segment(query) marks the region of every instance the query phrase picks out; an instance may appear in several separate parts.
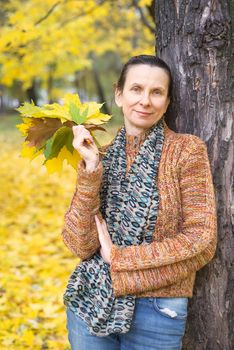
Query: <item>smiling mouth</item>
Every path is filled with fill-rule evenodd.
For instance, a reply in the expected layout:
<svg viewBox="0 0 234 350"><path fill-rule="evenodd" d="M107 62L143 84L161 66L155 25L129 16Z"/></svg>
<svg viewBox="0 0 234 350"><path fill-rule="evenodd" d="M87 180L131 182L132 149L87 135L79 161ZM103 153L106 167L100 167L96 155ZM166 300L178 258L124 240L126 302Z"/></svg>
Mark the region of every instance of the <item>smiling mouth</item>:
<svg viewBox="0 0 234 350"><path fill-rule="evenodd" d="M136 110L137 113L147 116L151 115L153 113L148 112L138 111Z"/></svg>

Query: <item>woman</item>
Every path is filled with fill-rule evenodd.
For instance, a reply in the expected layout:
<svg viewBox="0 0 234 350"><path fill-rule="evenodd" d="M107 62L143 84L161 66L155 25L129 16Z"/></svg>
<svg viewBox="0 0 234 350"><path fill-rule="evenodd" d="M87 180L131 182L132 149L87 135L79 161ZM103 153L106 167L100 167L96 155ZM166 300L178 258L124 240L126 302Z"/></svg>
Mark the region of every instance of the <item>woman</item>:
<svg viewBox="0 0 234 350"><path fill-rule="evenodd" d="M205 144L196 136L185 134L177 134L169 129L164 120L164 115L170 102L172 91L172 79L170 70L164 61L154 56L140 55L130 59L123 68L115 92L115 103L123 110L124 126L118 133L104 157L100 159L98 151L89 132L82 126L73 127L74 138L73 145L83 157L83 161L78 165L78 176L76 189L70 207L65 216L65 223L63 231L63 240L72 252L82 260L71 276L64 297L64 302L67 307L67 326L72 349L114 350L174 350L181 349L186 324L188 299L192 297L196 272L211 260L215 253L216 241L216 227L215 204L211 174Z"/></svg>

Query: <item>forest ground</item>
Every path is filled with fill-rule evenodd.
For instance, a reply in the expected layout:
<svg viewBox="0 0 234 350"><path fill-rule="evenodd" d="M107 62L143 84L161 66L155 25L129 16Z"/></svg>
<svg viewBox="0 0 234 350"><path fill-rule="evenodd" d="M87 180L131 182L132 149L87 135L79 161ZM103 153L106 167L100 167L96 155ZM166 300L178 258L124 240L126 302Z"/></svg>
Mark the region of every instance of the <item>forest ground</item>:
<svg viewBox="0 0 234 350"><path fill-rule="evenodd" d="M20 150L23 139L15 125L20 123L20 118L13 114L5 116L0 114L0 185L1 191L0 214L0 235L1 239L0 262L0 317L1 321L0 338L0 348L16 350L21 349L60 350L68 350L65 310L63 303L63 294L69 277L79 260L67 249L61 238L61 231L65 212L68 207L75 188L76 174L75 170L66 165L61 175L54 174L48 175L45 168L42 164L42 159L34 159L31 163L28 159L20 157Z"/></svg>

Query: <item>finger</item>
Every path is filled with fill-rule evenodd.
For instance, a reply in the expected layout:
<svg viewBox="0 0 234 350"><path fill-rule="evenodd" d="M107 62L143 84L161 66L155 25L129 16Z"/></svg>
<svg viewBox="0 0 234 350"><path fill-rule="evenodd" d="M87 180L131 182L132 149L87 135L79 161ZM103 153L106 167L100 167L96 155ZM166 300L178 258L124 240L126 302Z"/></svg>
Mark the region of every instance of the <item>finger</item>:
<svg viewBox="0 0 234 350"><path fill-rule="evenodd" d="M79 136L85 138L92 138L92 137L89 131L82 125L76 125L72 127L73 133L75 137Z"/></svg>
<svg viewBox="0 0 234 350"><path fill-rule="evenodd" d="M76 136L77 135L82 131L83 131L85 127L82 125L74 125L76 126L72 126L72 130L74 135Z"/></svg>
<svg viewBox="0 0 234 350"><path fill-rule="evenodd" d="M105 220L103 220L101 224L103 229L104 233L107 233L109 236L108 228Z"/></svg>
<svg viewBox="0 0 234 350"><path fill-rule="evenodd" d="M88 131L84 130L83 132L83 130L79 132L74 134L74 138L73 141L76 145L81 146L85 146L89 145L93 147L94 146L94 142L92 136Z"/></svg>
<svg viewBox="0 0 234 350"><path fill-rule="evenodd" d="M97 216L96 214L95 216L95 220L98 232L98 233L102 234L103 233L103 229L98 217Z"/></svg>
<svg viewBox="0 0 234 350"><path fill-rule="evenodd" d="M86 126L79 124L81 125L73 125L72 128L74 131L80 131L86 128L84 127Z"/></svg>

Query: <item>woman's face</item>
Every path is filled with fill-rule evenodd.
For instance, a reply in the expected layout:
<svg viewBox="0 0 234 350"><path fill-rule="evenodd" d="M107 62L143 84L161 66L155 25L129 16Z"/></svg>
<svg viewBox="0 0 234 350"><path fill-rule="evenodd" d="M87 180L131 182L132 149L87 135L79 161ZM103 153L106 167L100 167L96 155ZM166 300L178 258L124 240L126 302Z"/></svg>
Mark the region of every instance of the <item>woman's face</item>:
<svg viewBox="0 0 234 350"><path fill-rule="evenodd" d="M134 135L137 135L146 130L158 122L166 111L170 100L168 96L169 78L164 69L158 67L142 64L130 66L127 72L126 79L123 89L123 91L116 90L115 97L116 104L121 107L123 112L125 125L127 133Z"/></svg>

